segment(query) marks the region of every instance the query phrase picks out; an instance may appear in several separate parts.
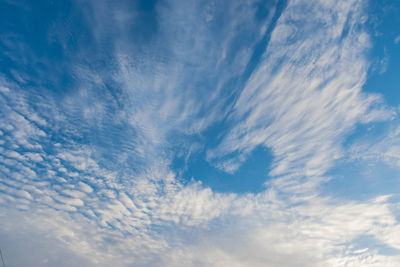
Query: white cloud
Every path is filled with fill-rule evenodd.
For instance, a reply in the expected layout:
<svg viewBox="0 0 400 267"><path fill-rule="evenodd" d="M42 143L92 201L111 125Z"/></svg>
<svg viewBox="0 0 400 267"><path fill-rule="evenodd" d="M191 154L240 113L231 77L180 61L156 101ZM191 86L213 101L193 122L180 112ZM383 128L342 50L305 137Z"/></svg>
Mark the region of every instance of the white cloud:
<svg viewBox="0 0 400 267"><path fill-rule="evenodd" d="M365 113L370 112L369 120L387 118L391 111L367 111L376 100L376 96L364 95L361 90L366 78L368 63L364 55L366 50L370 45L367 35L358 23L363 15L362 1L342 2L337 3L316 1L291 1L280 18L272 34L271 39L258 67L253 73L235 104L233 113L230 117L234 126L216 148L208 151L208 161L223 161L215 165L230 171L239 167L236 160L231 167L224 159L228 155L238 153L239 157L246 156L257 146L261 145L272 149L274 160L270 174L274 176L290 175L290 180L294 179L293 175L310 177L323 175L342 154L341 141L355 124L366 120ZM346 26L349 34L342 35ZM305 9L312 13L301 11Z"/></svg>
<svg viewBox="0 0 400 267"><path fill-rule="evenodd" d="M0 91L3 93L8 93L9 92L9 88L2 86L0 86Z"/></svg>
<svg viewBox="0 0 400 267"><path fill-rule="evenodd" d="M42 162L43 160L43 159L39 153L34 153L28 152L23 154L28 157L32 160L36 162Z"/></svg>
<svg viewBox="0 0 400 267"><path fill-rule="evenodd" d="M5 82L3 88L13 88L13 95L3 89L1 99L3 120L0 124L1 132L6 142L2 144L0 195L0 234L5 235L10 242L34 244L41 255L51 249L59 259L71 255L69 266L150 266L289 266L293 265L322 266L394 266L400 257L387 255L381 251L380 244L392 249L400 249L399 226L395 213L396 205L386 196L364 202L346 201L319 196L318 186L327 179L323 174L343 153L341 142L346 134L358 123L393 118L393 112L379 103L379 97L361 93L368 66L364 53L369 46L368 36L357 22L362 21L364 1L306 1L294 0L289 2L276 24L266 50L233 107L226 103L239 88L233 88L229 82L243 74L254 49L262 38L274 12L269 13L264 26L250 19L255 13L254 2L230 2L216 8L216 2L203 9L197 1L171 2L156 9L161 31L171 37L161 41L170 51L153 56L136 54L123 45L126 28L110 17L117 25L114 70L93 70L80 66L74 69L80 87L65 98L62 104L55 103L49 96L36 105L29 102L23 89ZM277 176L263 193L242 195L216 193L197 182L184 183L168 166L177 146L171 136L177 139L200 135L213 123L226 117L234 123L217 147L208 151L208 159L222 169L233 173L257 145L270 147L275 157L271 174ZM398 130L381 143L354 147L352 155L377 156L396 164ZM99 42L107 34L106 27L101 27L109 5L104 3L95 4L96 35ZM209 24L222 13L229 17L213 40ZM54 259L40 256L33 257L33 266L54 266ZM121 95L114 96L104 88L107 78L120 87ZM113 15L124 13L123 22L132 19L134 14L127 14L123 7L109 6ZM26 265L27 257L14 257L11 262L15 265ZM358 246L357 237L372 236L372 242ZM12 255L22 254L16 246L8 245ZM162 51L154 43L149 44L149 51ZM244 36L251 41L241 45L237 40ZM51 140L52 134L58 134L61 140ZM31 243L39 237L43 237L43 243ZM17 233L19 240L14 241L10 233ZM17 148L25 152L10 151ZM40 109L52 111L39 113ZM230 51L236 45L238 51Z"/></svg>
<svg viewBox="0 0 400 267"><path fill-rule="evenodd" d="M397 44L400 42L400 35L398 36L394 39L394 43Z"/></svg>
<svg viewBox="0 0 400 267"><path fill-rule="evenodd" d="M387 133L383 136L381 136L377 142L372 142L367 138L363 138L354 143L349 149L349 160L353 161L356 160L362 160L368 162L376 162L380 161L397 168L400 168L400 128L397 120L392 123L390 128Z"/></svg>
<svg viewBox="0 0 400 267"><path fill-rule="evenodd" d="M91 187L85 183L81 182L79 182L79 184L82 190L83 191L87 193L91 193L93 192L93 188Z"/></svg>

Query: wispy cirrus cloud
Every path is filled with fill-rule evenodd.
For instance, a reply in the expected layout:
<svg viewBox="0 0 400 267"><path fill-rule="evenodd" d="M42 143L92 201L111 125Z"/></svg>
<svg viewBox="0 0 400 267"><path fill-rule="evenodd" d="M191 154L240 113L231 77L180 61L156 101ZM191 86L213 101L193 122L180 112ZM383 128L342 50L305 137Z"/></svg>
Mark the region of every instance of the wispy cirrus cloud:
<svg viewBox="0 0 400 267"><path fill-rule="evenodd" d="M311 2L307 4L292 2L287 8L277 24L267 48L258 67L253 73L235 104L234 109L230 117L236 124L218 147L208 152L208 159L213 160L237 151L246 155L259 145L270 147L275 155L275 163L271 175L290 175L294 173L298 175L315 176L321 175L332 165L334 160L341 157L341 141L344 135L349 132L356 123L361 122L368 112L368 107L379 99L375 96L362 94L361 89L365 81L368 62L365 56L366 50L369 46L368 35L360 27L359 22L364 20L362 8L354 9L359 3L322 4ZM305 9L313 10L312 23L307 12L301 12ZM239 168L240 160L233 168Z"/></svg>

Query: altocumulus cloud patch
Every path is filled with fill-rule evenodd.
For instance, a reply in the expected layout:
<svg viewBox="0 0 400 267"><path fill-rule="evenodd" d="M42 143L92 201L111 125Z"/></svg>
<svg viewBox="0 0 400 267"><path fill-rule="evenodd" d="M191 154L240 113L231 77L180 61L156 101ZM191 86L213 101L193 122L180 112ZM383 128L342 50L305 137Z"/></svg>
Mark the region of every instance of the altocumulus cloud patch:
<svg viewBox="0 0 400 267"><path fill-rule="evenodd" d="M292 266L396 266L400 263L399 184L400 154L397 81L399 32L393 27L400 11L399 4L360 0L342 1L177 1L60 1L53 3L32 3L7 0L0 3L0 244L6 266Z"/></svg>

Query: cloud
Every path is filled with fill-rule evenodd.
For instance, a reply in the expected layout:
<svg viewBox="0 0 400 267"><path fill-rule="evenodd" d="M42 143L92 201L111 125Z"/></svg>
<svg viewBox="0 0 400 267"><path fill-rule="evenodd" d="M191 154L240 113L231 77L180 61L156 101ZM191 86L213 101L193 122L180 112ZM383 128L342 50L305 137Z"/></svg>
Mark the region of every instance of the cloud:
<svg viewBox="0 0 400 267"><path fill-rule="evenodd" d="M342 157L341 141L355 124L363 121L369 108L376 100L376 96L362 94L361 89L365 81L368 64L365 53L370 46L368 35L358 23L364 15L361 1L330 3L291 1L277 23L267 47L258 66L251 75L235 104L230 117L233 126L217 147L206 152L209 161L224 161L224 157L231 154L248 155L256 146L264 146L271 149L275 158L270 175L275 176L289 175L293 182L293 175L311 177L320 176L333 165L334 160ZM239 167L235 160L230 159L233 165L218 163L223 169L231 171ZM387 116L389 111L382 110L375 118ZM311 20L304 9L309 9L314 14Z"/></svg>
<svg viewBox="0 0 400 267"><path fill-rule="evenodd" d="M400 168L400 155L399 157L400 148L399 137L400 133L400 129L397 119L390 125L388 132L385 132L381 137L379 141L373 143L369 140L368 136L361 139L354 143L349 149L349 157L351 161L360 161L360 160L368 162L383 162L393 167Z"/></svg>
<svg viewBox="0 0 400 267"><path fill-rule="evenodd" d="M366 53L371 44L364 26L365 1L307 1L293 0L284 4L272 1L264 6L257 2L225 2L171 1L155 4L152 17L155 28L143 39L131 36L127 25L140 25L142 18L125 3L114 5L107 1L94 1L90 4L75 3L91 14L82 27L87 27L95 51L107 51L107 55L91 51L87 43L78 49L89 55L82 60L73 57L65 71L73 77L69 88L57 95L28 77L36 75L14 71L12 79L0 78L1 136L0 227L10 265L53 266L60 258L65 266L287 266L295 265L320 266L394 266L399 260L398 202L385 195L362 202L337 199L320 195L319 186L329 179L325 174L347 150L342 145L346 136L358 124L392 119L395 113L382 102L379 96L361 92L369 65ZM228 172L235 172L258 145L272 149L274 160L267 189L259 194L217 193L195 180L188 181L170 166L176 154L191 154L204 149L208 162ZM381 142L356 144L350 149L352 157L379 157L398 167L397 138L400 131L396 130ZM73 49L64 43L62 47L73 55ZM21 257L23 250L35 251L30 255ZM66 40L62 34L51 40Z"/></svg>
<svg viewBox="0 0 400 267"><path fill-rule="evenodd" d="M400 36L397 36L394 41L395 44L398 44L400 41Z"/></svg>

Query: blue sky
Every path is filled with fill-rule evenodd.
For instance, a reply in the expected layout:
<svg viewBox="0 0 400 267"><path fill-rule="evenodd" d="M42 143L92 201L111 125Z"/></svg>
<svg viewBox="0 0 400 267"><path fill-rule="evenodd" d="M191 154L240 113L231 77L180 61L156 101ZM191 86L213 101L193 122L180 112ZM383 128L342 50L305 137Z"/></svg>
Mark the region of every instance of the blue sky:
<svg viewBox="0 0 400 267"><path fill-rule="evenodd" d="M400 262L400 94L398 89L400 62L400 4L395 1L352 0L230 1L149 1L25 1L5 0L0 2L0 246L7 266L227 266L398 266Z"/></svg>

